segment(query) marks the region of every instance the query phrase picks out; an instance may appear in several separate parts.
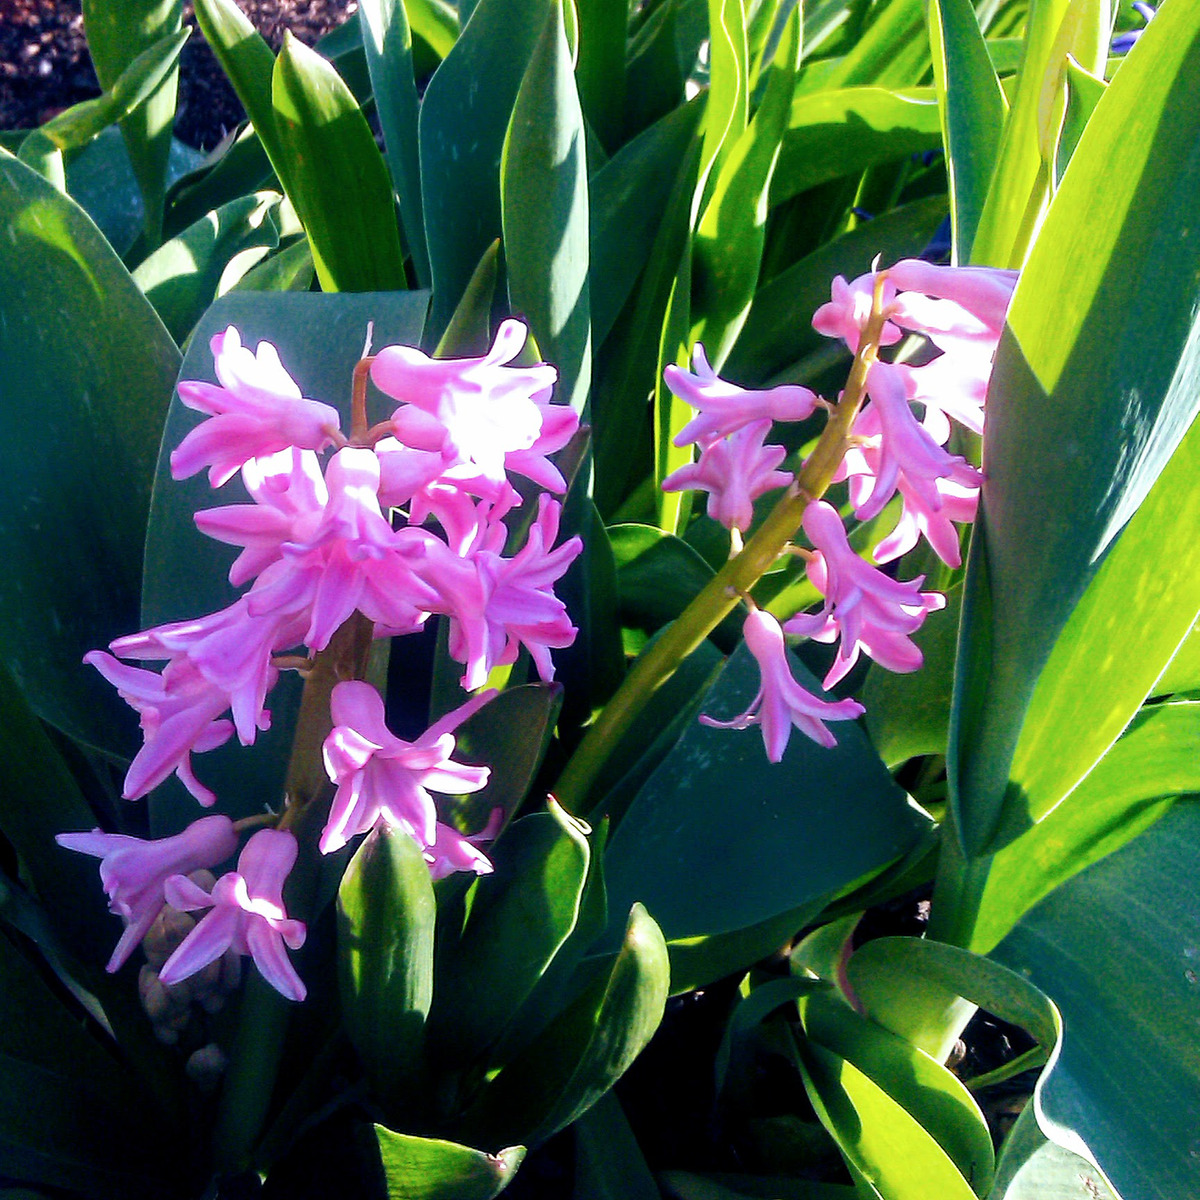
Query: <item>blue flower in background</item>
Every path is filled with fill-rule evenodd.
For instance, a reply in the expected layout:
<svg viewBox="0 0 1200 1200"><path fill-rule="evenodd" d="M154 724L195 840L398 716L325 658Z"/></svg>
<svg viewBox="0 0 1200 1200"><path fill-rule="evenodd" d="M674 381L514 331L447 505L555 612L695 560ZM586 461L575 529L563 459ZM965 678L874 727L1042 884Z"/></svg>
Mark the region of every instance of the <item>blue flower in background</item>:
<svg viewBox="0 0 1200 1200"><path fill-rule="evenodd" d="M1111 52L1118 55L1126 54L1144 31L1144 29L1127 31L1114 37L1111 44ZM1155 14L1155 10L1151 5L1140 0L1136 0L1132 7L1144 20L1148 24Z"/></svg>

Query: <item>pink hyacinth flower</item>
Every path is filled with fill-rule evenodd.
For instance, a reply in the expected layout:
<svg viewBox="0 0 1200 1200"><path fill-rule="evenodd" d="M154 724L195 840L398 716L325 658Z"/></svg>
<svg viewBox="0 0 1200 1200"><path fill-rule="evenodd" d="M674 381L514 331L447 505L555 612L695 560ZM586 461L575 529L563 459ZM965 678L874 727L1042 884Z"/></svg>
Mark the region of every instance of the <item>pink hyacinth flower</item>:
<svg viewBox="0 0 1200 1200"><path fill-rule="evenodd" d="M957 330L952 323L964 312L981 327L978 335L994 342L999 338L1019 275L1017 271L993 268L940 266L917 259L905 259L886 269L887 278L897 290L908 295L899 297L893 307L897 314L896 320L907 328L937 336L938 331L953 332L958 336L977 336L966 332L970 321ZM921 300L921 296L937 299L955 308L933 306Z"/></svg>
<svg viewBox="0 0 1200 1200"><path fill-rule="evenodd" d="M210 417L191 431L170 457L173 478L186 479L208 465L210 485L220 487L248 461L293 447L319 451L337 440L340 418L336 408L304 397L282 365L274 345L261 341L254 353L242 345L238 331L231 326L210 341L219 387L203 381L182 381L178 388L180 399L187 406Z"/></svg>
<svg viewBox="0 0 1200 1200"><path fill-rule="evenodd" d="M869 272L848 283L841 274L833 280L830 301L818 308L812 320L812 327L824 336L841 339L853 354L857 352L862 331L866 326L872 311L876 272ZM884 321L879 342L884 346L895 344L903 335L894 323ZM884 281L882 298L885 310L895 298L895 285L888 276Z"/></svg>
<svg viewBox="0 0 1200 1200"><path fill-rule="evenodd" d="M745 712L730 720L722 721L704 715L700 719L703 724L719 728L743 729L755 724L760 724L768 761L779 763L785 752L793 725L810 738L826 748L836 746L836 740L823 721L855 719L865 711L862 705L851 699L829 702L812 695L799 685L792 675L782 628L774 617L762 610L753 610L744 623L744 638L761 671L761 686Z"/></svg>
<svg viewBox="0 0 1200 1200"><path fill-rule="evenodd" d="M204 677L186 657L170 662L161 674L126 665L103 651L92 651L83 659L118 689L118 694L138 712L145 743L134 759L125 778L123 797L132 800L146 794L174 772L199 803L210 807L216 800L215 794L196 779L190 762L190 753L211 750L227 742L233 732L232 722L218 718L230 707L227 694Z"/></svg>
<svg viewBox="0 0 1200 1200"><path fill-rule="evenodd" d="M923 577L907 582L895 581L859 557L850 546L840 517L832 506L820 500L807 506L802 525L816 552L806 568L809 577L826 602L817 614L801 614L784 623L783 631L827 642L840 638L838 654L822 685L829 689L848 673L863 652L886 669L902 674L920 668L923 656L909 636L920 627L928 613L945 607L944 595L919 590Z"/></svg>
<svg viewBox="0 0 1200 1200"><path fill-rule="evenodd" d="M331 711L334 727L322 747L327 774L338 787L318 846L322 853L331 853L382 822L410 833L425 850L438 841L437 814L431 793L460 794L481 790L489 778L490 770L451 761L455 746L454 729L495 696L495 690L482 693L439 720L411 744L395 736L386 728L383 701L378 692L366 682L348 681L336 685L331 695Z"/></svg>
<svg viewBox="0 0 1200 1200"><path fill-rule="evenodd" d="M503 819L503 809L495 809L487 826L477 834L463 835L451 826L439 822L436 827L434 841L423 850L424 857L429 866L431 876L435 881L458 871L471 871L478 875L493 873L493 864L479 848L480 843L493 840L498 832Z"/></svg>
<svg viewBox="0 0 1200 1200"><path fill-rule="evenodd" d="M692 352L692 369L690 373L674 364L665 366L664 378L671 392L698 410L698 414L672 439L677 447L697 442L703 448L754 423L761 421L799 421L811 416L819 399L812 390L796 385L785 385L765 390L747 390L719 378L709 364L703 346L698 343Z"/></svg>
<svg viewBox="0 0 1200 1200"><path fill-rule="evenodd" d="M270 456L251 460L242 467L243 481L254 503L230 505L197 512L194 519L199 530L216 541L244 548L229 571L229 582L236 587L255 578L282 557L283 543L303 538L320 519L328 502L328 490L316 453L292 447Z"/></svg>
<svg viewBox="0 0 1200 1200"><path fill-rule="evenodd" d="M238 838L232 822L227 816L213 815L196 820L177 836L150 840L99 831L58 834L54 840L65 848L100 858L100 880L109 900L109 910L123 919L126 926L105 969L115 973L143 939L165 905L164 886L168 877L214 867L236 852Z"/></svg>
<svg viewBox="0 0 1200 1200"><path fill-rule="evenodd" d="M896 492L901 471L907 479L910 492L922 495L927 506L936 509L940 503L936 489L936 479L946 479L963 488L977 488L984 482L981 473L960 456L950 455L937 444L917 419L907 401L903 376L890 364L875 362L868 368L866 389L871 401L855 420L853 434L877 447L878 455L874 478L866 495L855 499L855 511L860 520L867 520L877 515Z"/></svg>
<svg viewBox="0 0 1200 1200"><path fill-rule="evenodd" d="M558 377L555 367L543 363L528 367L509 366L524 346L528 331L521 322L509 319L501 324L491 349L483 357L437 360L410 346L388 346L379 351L371 366L371 378L381 391L404 404L391 417L395 437L410 449L442 453L450 463L473 464L476 474L495 488L506 484L506 466L560 492L566 484L545 456L562 447L577 427L578 419L571 409L550 403L551 390Z"/></svg>
<svg viewBox="0 0 1200 1200"><path fill-rule="evenodd" d="M250 955L265 980L288 1000L302 1001L307 993L284 948L298 949L304 942L307 930L303 922L287 917L282 898L283 886L299 852L296 839L290 832L264 828L251 836L238 859L237 870L218 879L210 894L182 874L171 876L165 883L165 897L170 906L187 912L209 908L163 966L158 978L169 987L195 974L233 948L236 954Z"/></svg>
<svg viewBox="0 0 1200 1200"><path fill-rule="evenodd" d="M783 446L764 446L763 441L771 429L771 421L764 419L742 428L728 437L711 443L704 448L698 461L678 469L663 480L662 489L667 492L695 489L708 492L707 515L727 527L745 532L753 518L753 501L766 492L789 485L793 478L792 473L776 470L787 454Z"/></svg>

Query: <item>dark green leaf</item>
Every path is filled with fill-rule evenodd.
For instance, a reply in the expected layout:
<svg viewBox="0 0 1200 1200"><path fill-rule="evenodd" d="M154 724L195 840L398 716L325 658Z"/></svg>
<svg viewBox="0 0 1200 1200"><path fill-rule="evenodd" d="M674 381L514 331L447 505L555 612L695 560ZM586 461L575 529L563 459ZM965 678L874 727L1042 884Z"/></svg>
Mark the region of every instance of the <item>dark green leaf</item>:
<svg viewBox="0 0 1200 1200"><path fill-rule="evenodd" d="M1093 75L1079 66L1073 59L1068 58L1066 66L1066 98L1063 122L1055 147L1054 169L1056 186L1060 183L1087 123L1107 86L1103 78Z"/></svg>
<svg viewBox="0 0 1200 1200"><path fill-rule="evenodd" d="M610 1090L574 1123L576 1154L573 1200L660 1200L661 1194L647 1165L615 1093Z"/></svg>
<svg viewBox="0 0 1200 1200"><path fill-rule="evenodd" d="M509 291L513 309L526 318L543 355L557 367L559 375L557 394L587 420L592 348L588 284L588 204L583 121L563 21L562 0L553 0L515 101L503 148L500 171L501 211Z"/></svg>
<svg viewBox="0 0 1200 1200"><path fill-rule="evenodd" d="M107 243L76 205L15 159L0 152L0 223L8 234L7 252L0 259L0 359L21 368L2 373L0 399L8 421L3 467L7 483L0 521L7 559L0 605L4 613L4 655L36 713L79 738L114 753L131 748L134 723L110 689L80 661L85 653L130 630L136 625L142 549L157 447L179 357L174 343Z"/></svg>
<svg viewBox="0 0 1200 1200"><path fill-rule="evenodd" d="M430 320L432 339L439 338L485 250L502 232L499 167L508 125L520 85L549 10L549 0L522 3L517 0L480 0L467 26L431 80L422 99L419 128L423 204L434 294Z"/></svg>
<svg viewBox="0 0 1200 1200"><path fill-rule="evenodd" d="M1005 1140L994 1183L987 1200L1119 1200L1099 1172L1085 1159L1048 1140L1039 1129L1032 1104L1026 1104Z"/></svg>
<svg viewBox="0 0 1200 1200"><path fill-rule="evenodd" d="M436 906L427 863L417 842L404 831L381 826L368 835L347 867L338 892L339 983L345 1027L386 1106L393 1108L406 1106L420 1074L425 1021L432 1000L434 935Z"/></svg>
<svg viewBox="0 0 1200 1200"><path fill-rule="evenodd" d="M576 5L579 25L579 49L576 73L581 105L588 124L605 147L611 151L619 144L624 122L625 78L625 59L628 7L625 3L614 3L610 0L582 0Z"/></svg>
<svg viewBox="0 0 1200 1200"><path fill-rule="evenodd" d="M270 162L253 125L243 125L235 134L231 135L194 169L177 180L168 192L164 228L164 236L174 236L207 214L249 193L277 187Z"/></svg>
<svg viewBox="0 0 1200 1200"><path fill-rule="evenodd" d="M326 60L287 34L274 68L272 91L276 133L289 163L285 185L307 232L319 282L325 291L386 291L405 287L403 262L388 172L371 131L349 88Z"/></svg>

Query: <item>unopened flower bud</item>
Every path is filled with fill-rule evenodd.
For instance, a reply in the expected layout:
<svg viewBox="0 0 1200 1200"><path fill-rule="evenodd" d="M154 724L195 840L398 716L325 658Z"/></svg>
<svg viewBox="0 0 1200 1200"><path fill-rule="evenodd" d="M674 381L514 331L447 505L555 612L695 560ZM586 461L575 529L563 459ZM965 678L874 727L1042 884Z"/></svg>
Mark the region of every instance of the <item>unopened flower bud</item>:
<svg viewBox="0 0 1200 1200"><path fill-rule="evenodd" d="M143 941L143 948L148 964L158 971L195 925L195 919L188 914L167 906L161 912L152 924Z"/></svg>
<svg viewBox="0 0 1200 1200"><path fill-rule="evenodd" d="M212 1093L218 1085L227 1065L226 1055L216 1043L209 1043L194 1052L187 1060L185 1071L189 1079L196 1084L200 1091L206 1094Z"/></svg>

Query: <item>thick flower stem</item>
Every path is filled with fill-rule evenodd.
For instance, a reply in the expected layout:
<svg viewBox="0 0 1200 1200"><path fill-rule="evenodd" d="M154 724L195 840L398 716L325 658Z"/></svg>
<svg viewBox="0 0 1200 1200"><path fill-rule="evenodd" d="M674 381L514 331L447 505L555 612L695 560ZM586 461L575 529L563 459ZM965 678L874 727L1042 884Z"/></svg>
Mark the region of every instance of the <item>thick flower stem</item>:
<svg viewBox="0 0 1200 1200"><path fill-rule="evenodd" d="M745 547L722 568L667 630L634 664L617 692L603 709L568 762L555 787L555 797L569 811L578 812L588 804L590 791L606 762L656 692L783 553L800 527L807 504L823 496L850 445L850 430L864 398L867 371L876 358L885 317L882 304L883 273L877 276L871 315L867 323L844 390L816 446L797 477ZM603 815L592 811L589 820Z"/></svg>

